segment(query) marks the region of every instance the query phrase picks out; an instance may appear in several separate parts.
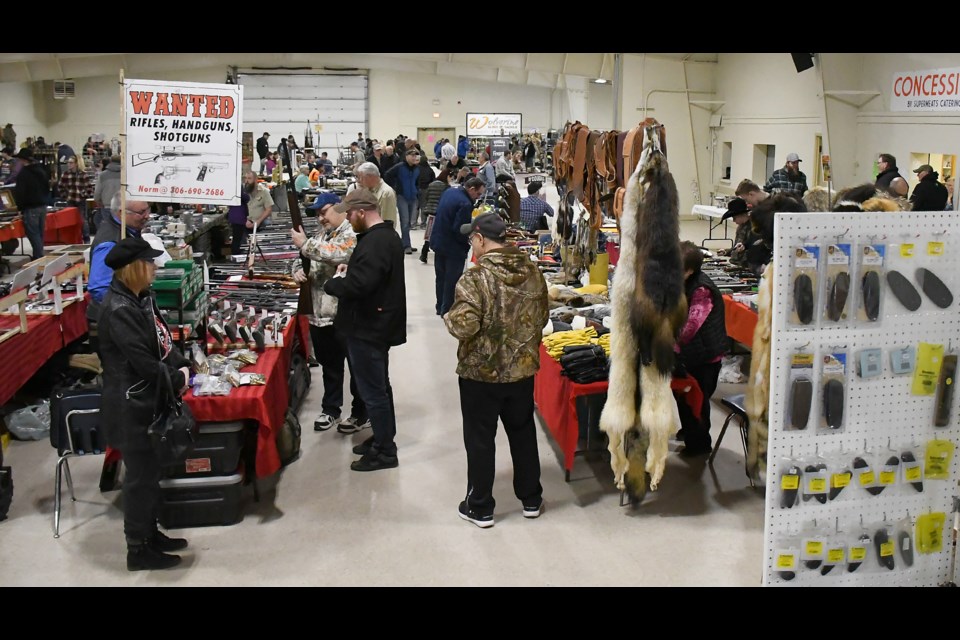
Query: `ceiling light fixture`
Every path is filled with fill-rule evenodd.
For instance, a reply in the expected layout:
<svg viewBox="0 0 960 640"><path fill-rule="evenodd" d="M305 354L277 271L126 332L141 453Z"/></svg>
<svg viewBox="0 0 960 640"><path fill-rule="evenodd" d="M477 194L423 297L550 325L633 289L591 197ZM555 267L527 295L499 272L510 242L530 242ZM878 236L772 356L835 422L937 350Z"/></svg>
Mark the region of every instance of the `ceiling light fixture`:
<svg viewBox="0 0 960 640"><path fill-rule="evenodd" d="M597 78L593 80L590 82L597 84L607 84L608 82L609 81L604 78Z"/></svg>
<svg viewBox="0 0 960 640"><path fill-rule="evenodd" d="M432 114L434 118L440 118L440 113L438 112L433 112L433 114Z"/></svg>

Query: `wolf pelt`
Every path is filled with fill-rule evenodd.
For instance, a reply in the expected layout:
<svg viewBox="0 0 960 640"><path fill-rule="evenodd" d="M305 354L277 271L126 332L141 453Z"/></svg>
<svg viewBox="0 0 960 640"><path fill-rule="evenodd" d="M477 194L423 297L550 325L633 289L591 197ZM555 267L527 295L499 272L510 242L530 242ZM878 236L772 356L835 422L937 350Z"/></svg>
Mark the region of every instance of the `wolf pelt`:
<svg viewBox="0 0 960 640"><path fill-rule="evenodd" d="M629 471L634 477L630 486L645 491L645 473L650 472L650 488L655 490L663 475L670 434L677 428L677 411L669 383L675 362L673 347L687 314L679 243L678 196L676 186L663 155L647 148L628 183L621 225L622 246L612 298L611 366L608 396L599 425L608 434L612 468L618 489L625 489L624 476ZM640 437L633 444L629 462L624 450L624 435L631 429L639 429Z"/></svg>
<svg viewBox="0 0 960 640"><path fill-rule="evenodd" d="M758 291L758 318L753 337L750 372L745 402L745 407L749 418L747 466L751 477L757 478L760 471L765 471L769 427L768 422L768 413L770 382L771 339L773 310L772 305L774 272L775 264L770 262L763 273Z"/></svg>

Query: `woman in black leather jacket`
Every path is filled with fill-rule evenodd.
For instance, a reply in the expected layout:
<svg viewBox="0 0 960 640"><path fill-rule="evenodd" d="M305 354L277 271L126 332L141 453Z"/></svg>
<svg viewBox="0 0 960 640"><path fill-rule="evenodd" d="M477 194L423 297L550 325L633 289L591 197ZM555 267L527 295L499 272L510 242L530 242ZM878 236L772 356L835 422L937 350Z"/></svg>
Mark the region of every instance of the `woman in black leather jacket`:
<svg viewBox="0 0 960 640"><path fill-rule="evenodd" d="M115 245L106 256L105 264L115 270L113 279L102 304L99 329L103 376L101 420L109 445L121 451L126 470L123 482L124 526L128 550L127 567L129 571L168 568L179 564L181 557L164 553L187 547L186 539L170 539L157 529L157 511L159 507L161 467L151 447L147 430L154 417L158 376L163 366L168 369L173 387L181 393L186 390L189 374L188 361L178 350L150 292L157 268L152 259L161 254L141 238L128 237Z"/></svg>

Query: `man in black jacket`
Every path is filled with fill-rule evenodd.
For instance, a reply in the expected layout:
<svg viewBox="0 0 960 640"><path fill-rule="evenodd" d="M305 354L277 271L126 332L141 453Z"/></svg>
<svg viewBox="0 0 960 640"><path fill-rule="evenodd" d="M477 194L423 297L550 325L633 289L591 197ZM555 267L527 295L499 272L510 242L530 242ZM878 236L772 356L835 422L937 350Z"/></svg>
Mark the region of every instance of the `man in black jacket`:
<svg viewBox="0 0 960 640"><path fill-rule="evenodd" d="M269 142L268 143L269 133L265 132L256 142L256 148L260 161L259 175L263 176L265 168L265 163L270 151Z"/></svg>
<svg viewBox="0 0 960 640"><path fill-rule="evenodd" d="M31 244L33 260L44 256L44 233L46 213L50 192L49 183L50 177L42 166L35 162L32 150L27 147L19 151L16 156L22 161L23 166L16 178L16 185L14 191L14 197L23 219L23 223L26 235Z"/></svg>
<svg viewBox="0 0 960 640"><path fill-rule="evenodd" d="M924 164L913 171L918 175L919 182L910 197L913 211L943 211L946 205L948 194L946 186L938 181L939 175L930 164Z"/></svg>
<svg viewBox="0 0 960 640"><path fill-rule="evenodd" d="M899 173L896 158L890 154L882 153L878 157L878 166L879 172L876 179L875 188L882 191L888 192L895 196L900 195L905 195L905 193L897 193L891 189L891 182L896 178L904 179Z"/></svg>
<svg viewBox="0 0 960 640"><path fill-rule="evenodd" d="M351 464L351 470L370 471L397 467L396 420L392 390L389 378L389 348L406 342L406 303L402 243L391 222L381 220L375 195L366 188L358 188L348 194L334 209L345 214L358 235L358 241L345 270L325 282L324 291L340 299L334 325L336 332L346 338L348 355L361 397L366 405L374 435L352 449L354 453L363 456Z"/></svg>

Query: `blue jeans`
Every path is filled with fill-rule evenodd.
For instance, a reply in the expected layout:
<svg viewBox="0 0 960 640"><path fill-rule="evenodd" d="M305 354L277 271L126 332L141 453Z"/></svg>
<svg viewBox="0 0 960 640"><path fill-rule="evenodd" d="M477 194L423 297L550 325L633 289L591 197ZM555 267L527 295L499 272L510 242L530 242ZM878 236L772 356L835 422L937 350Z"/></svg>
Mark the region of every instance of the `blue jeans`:
<svg viewBox="0 0 960 640"><path fill-rule="evenodd" d="M368 416L372 427L375 447L380 453L390 456L396 456L397 448L394 440L396 433L396 420L392 389L389 378L389 347L380 345L351 336L346 339L347 353L351 367L351 375L356 381L357 389L366 407Z"/></svg>
<svg viewBox="0 0 960 640"><path fill-rule="evenodd" d="M411 221L416 219L418 204L416 200L412 201L405 200L404 196L397 194L397 202L403 248L406 249L411 247L410 235L409 233Z"/></svg>
<svg viewBox="0 0 960 640"><path fill-rule="evenodd" d="M44 256L44 235L46 212L46 206L41 206L24 209L22 213L24 227L27 239L31 242L33 260Z"/></svg>
<svg viewBox="0 0 960 640"><path fill-rule="evenodd" d="M437 315L444 315L453 304L456 284L463 272L466 256L454 256L444 253L436 253L435 258L436 295L437 302L436 307Z"/></svg>

